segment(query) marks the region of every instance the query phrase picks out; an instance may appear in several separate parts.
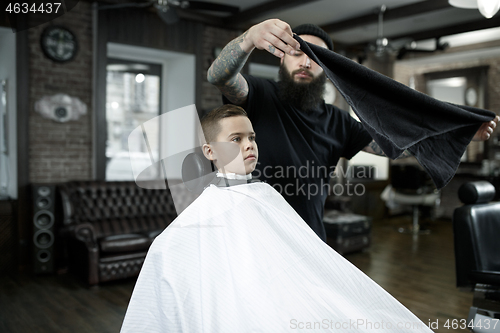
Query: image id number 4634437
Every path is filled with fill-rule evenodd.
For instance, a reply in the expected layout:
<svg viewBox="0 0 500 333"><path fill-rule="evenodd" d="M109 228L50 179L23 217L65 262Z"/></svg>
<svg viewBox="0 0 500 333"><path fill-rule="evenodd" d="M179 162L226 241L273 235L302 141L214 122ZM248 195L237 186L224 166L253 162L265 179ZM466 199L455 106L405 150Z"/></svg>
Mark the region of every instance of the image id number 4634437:
<svg viewBox="0 0 500 333"><path fill-rule="evenodd" d="M499 323L499 319L495 318L482 318L484 319L472 320L469 323L464 319L459 320L455 319L450 320L450 319L446 320L444 327L448 329L458 329L458 328L462 329L473 328L477 329L494 330L497 328L497 324Z"/></svg>
<svg viewBox="0 0 500 333"><path fill-rule="evenodd" d="M15 2L13 3L8 3L8 4L5 10L7 12L10 14L17 14L40 13L45 13L49 14L54 13L58 13L61 3L53 3L49 2L43 3L19 3Z"/></svg>

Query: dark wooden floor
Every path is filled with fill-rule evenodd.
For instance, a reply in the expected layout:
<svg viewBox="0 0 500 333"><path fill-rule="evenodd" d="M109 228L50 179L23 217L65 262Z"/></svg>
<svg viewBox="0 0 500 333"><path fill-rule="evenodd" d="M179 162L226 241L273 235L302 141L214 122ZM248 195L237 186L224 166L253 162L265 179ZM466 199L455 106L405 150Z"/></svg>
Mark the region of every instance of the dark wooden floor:
<svg viewBox="0 0 500 333"><path fill-rule="evenodd" d="M347 258L397 299L425 323L438 324L434 332L467 332L468 330L454 330L449 327L445 327L446 321L450 324L467 318L469 309L472 304L473 292L459 291L455 286L455 268L453 246L453 237L451 221L425 221L423 225L431 230L431 234L416 236L398 233L397 228L411 221L407 219L394 219L377 222L373 232L373 243L369 251L361 253L346 255Z"/></svg>
<svg viewBox="0 0 500 333"><path fill-rule="evenodd" d="M399 218L374 222L373 243L369 251L346 255L347 258L412 311L425 323L439 321L437 332L461 332L444 327L447 320L458 320L466 318L472 301L472 293L458 291L455 286L453 244L451 225L449 221L428 222L432 234L414 237L410 235L397 233L396 227L409 221L409 219ZM69 332L73 333L112 332L119 332L126 309L134 284L134 279L111 283L89 289L77 279L68 274L48 276L8 276L0 277L0 333L18 333L37 332L44 333Z"/></svg>

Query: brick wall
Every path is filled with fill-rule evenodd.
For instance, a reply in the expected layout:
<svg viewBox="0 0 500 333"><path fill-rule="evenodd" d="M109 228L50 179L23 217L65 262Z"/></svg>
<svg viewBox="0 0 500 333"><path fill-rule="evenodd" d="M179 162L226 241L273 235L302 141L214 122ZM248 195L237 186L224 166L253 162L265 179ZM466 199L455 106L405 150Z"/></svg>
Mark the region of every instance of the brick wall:
<svg viewBox="0 0 500 333"><path fill-rule="evenodd" d="M92 114L91 98L92 94L92 18L91 3L80 1L74 9L49 23L29 29L30 87L29 97L30 103L29 127L30 182L61 182L77 179L92 179L92 128L91 124ZM71 61L66 63L56 63L45 57L40 46L40 37L44 28L50 24L66 26L75 34L79 44L79 48L75 58ZM76 121L61 123L43 117L35 111L34 106L36 101L45 96L50 96L59 93L63 93L78 98L87 105L87 114Z"/></svg>

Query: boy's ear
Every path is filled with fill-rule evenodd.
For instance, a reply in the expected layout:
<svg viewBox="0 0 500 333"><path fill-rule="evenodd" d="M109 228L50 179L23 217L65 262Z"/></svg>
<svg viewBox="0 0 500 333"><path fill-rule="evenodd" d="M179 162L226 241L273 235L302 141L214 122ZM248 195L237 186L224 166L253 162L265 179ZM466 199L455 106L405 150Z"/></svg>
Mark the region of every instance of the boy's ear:
<svg viewBox="0 0 500 333"><path fill-rule="evenodd" d="M204 155L208 160L213 161L215 160L214 152L212 148L209 144L205 144L202 146L202 150Z"/></svg>

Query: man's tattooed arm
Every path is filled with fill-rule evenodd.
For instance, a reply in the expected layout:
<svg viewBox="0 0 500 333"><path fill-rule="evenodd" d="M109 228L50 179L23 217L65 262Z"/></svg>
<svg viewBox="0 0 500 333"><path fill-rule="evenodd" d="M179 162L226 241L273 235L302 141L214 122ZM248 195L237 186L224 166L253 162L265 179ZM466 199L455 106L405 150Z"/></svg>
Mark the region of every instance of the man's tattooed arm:
<svg viewBox="0 0 500 333"><path fill-rule="evenodd" d="M374 154L379 156L383 156L387 157L387 156L382 150L378 144L373 140L366 146L362 150L368 153ZM397 159L406 158L412 156L410 152L406 149L400 156L395 159Z"/></svg>
<svg viewBox="0 0 500 333"><path fill-rule="evenodd" d="M210 67L207 74L207 81L215 85L233 104L241 105L246 102L248 94L248 84L240 72L247 60L250 54L242 50L240 46L248 32L248 31L236 38L225 46L220 54Z"/></svg>

